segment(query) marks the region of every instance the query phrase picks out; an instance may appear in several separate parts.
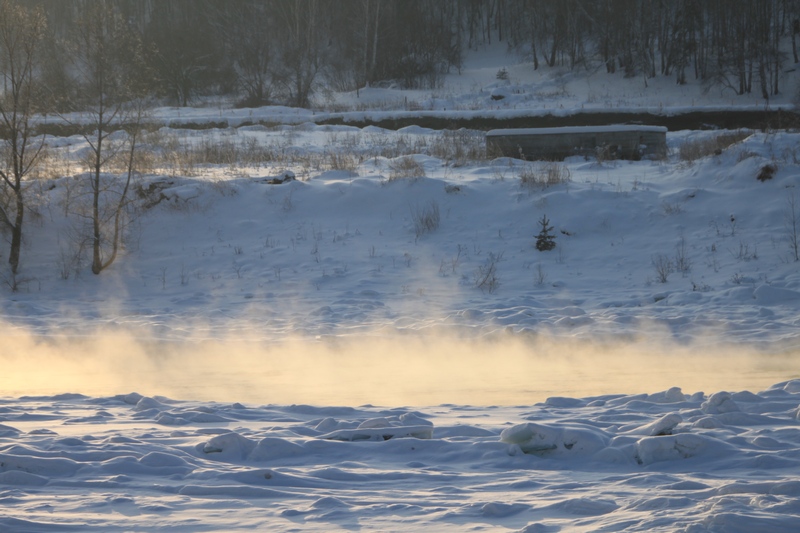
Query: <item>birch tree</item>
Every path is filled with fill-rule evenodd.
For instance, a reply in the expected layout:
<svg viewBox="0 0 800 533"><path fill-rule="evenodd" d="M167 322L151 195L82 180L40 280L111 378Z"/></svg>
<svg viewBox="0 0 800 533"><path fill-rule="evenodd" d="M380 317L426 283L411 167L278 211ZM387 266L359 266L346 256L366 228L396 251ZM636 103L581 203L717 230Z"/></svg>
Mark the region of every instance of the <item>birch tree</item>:
<svg viewBox="0 0 800 533"><path fill-rule="evenodd" d="M39 162L44 142L43 138L35 140L32 119L39 110L37 92L36 65L38 51L45 27L43 14L38 10L28 11L13 1L3 0L0 4L0 65L3 85L0 97L0 224L11 233L9 259L12 289L16 289L15 276L19 270L25 210L27 205L26 192L28 185L26 178Z"/></svg>
<svg viewBox="0 0 800 533"><path fill-rule="evenodd" d="M135 153L138 133L144 113L143 96L148 84L147 70L144 65L141 39L114 9L110 2L97 1L88 5L83 19L79 21L77 34L72 44L78 83L84 98L73 105L82 113L91 133L85 133L84 137L90 149L87 198L89 205L79 213L88 223L92 257L91 271L97 275L114 263L121 246L129 203L132 180L135 174Z"/></svg>

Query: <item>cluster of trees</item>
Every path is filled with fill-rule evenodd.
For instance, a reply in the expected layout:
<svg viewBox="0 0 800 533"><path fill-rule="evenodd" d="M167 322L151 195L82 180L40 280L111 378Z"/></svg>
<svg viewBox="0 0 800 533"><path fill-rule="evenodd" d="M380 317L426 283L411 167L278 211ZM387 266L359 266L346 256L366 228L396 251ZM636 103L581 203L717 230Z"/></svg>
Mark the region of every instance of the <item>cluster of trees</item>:
<svg viewBox="0 0 800 533"><path fill-rule="evenodd" d="M215 95L236 96L239 104L252 106L277 102L307 108L315 90L325 87L335 90L353 90L378 80L397 80L407 87L430 87L436 85L443 72L461 63L461 13L464 3L433 0L95 0L111 7L144 42L143 59L154 76L149 80L151 94L183 107L197 97ZM87 6L96 2L84 0L17 0L18 5L43 8L52 37L47 43L50 58L51 78L60 92L70 92L68 50L61 45L74 34L84 18Z"/></svg>
<svg viewBox="0 0 800 533"><path fill-rule="evenodd" d="M99 273L114 261L119 246L134 167L137 126L147 102L156 99L185 107L198 97L220 95L236 98L243 105L282 103L307 108L317 90L350 90L390 80L409 88L437 87L444 73L461 68L464 51L499 41L531 59L533 69L558 66L642 77L674 76L678 84L693 78L743 94L758 91L765 100L781 90L781 74L787 61L798 62L796 37L800 30L800 2L791 0L0 0L0 225L10 243L9 262L12 277L18 271L26 206L26 179L40 162L44 140L33 135L32 118L40 114L59 114L67 121L71 111L81 110L90 118L86 138L92 153L85 196L90 199L80 211L92 251L92 272ZM124 161L125 179L111 178L107 169L112 162ZM110 136L124 127L127 135Z"/></svg>
<svg viewBox="0 0 800 533"><path fill-rule="evenodd" d="M531 0L488 2L495 7L495 25L507 20L507 38L516 45L527 45L536 69L542 61L548 66L561 65L590 68L599 63L609 73L622 72L626 76L642 75L645 80L661 75L674 76L678 84L684 84L690 78L730 89L739 95L759 91L763 99L779 93L782 69L790 49L792 63L798 63L797 36L800 31L800 3L790 0L563 0L552 2Z"/></svg>
<svg viewBox="0 0 800 533"><path fill-rule="evenodd" d="M609 73L648 78L673 75L679 84L691 78L725 86L739 94L759 91L764 99L780 91L780 73L788 58L798 63L796 37L800 30L800 2L793 0L113 0L97 0L110 5L146 44L143 58L154 75L149 91L184 107L195 97L214 94L235 95L244 106L277 102L309 107L315 89L323 87L346 91L388 80L409 88L437 86L443 73L460 68L465 50L500 41L530 58L535 69L545 66L595 69L598 65ZM60 44L78 31L91 0L17 0L20 5L43 8L49 28L49 57L58 58L69 51ZM69 81L67 60L51 60L51 82Z"/></svg>
<svg viewBox="0 0 800 533"><path fill-rule="evenodd" d="M112 5L102 2L87 2L84 11L68 36L59 42L63 55L51 56L53 42L45 10L11 0L0 0L0 73L3 85L0 95L0 233L10 236L8 271L0 270L3 279L13 290L17 288L26 212L35 200L30 177L44 161L45 137L36 133L36 121L45 114L57 113L67 122L72 121L71 111L81 111L80 128L89 147L87 170L71 211L81 223L74 229L78 248L91 250L91 269L96 275L112 264L120 247L127 218L137 137L150 89L148 80L152 78L144 58L142 38ZM119 169L121 163L124 168L123 179L108 169ZM55 67L58 58L68 62ZM53 90L54 85L65 90Z"/></svg>

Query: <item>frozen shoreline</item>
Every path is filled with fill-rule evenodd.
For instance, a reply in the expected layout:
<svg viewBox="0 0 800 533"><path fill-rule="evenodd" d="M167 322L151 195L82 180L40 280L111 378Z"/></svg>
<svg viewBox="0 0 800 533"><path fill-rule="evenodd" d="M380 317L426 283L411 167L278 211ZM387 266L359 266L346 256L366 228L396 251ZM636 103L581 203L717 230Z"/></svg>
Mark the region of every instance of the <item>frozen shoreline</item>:
<svg viewBox="0 0 800 533"><path fill-rule="evenodd" d="M288 406L189 402L131 394L100 398L71 394L0 401L4 421L0 428L0 495L5 507L0 526L11 531L158 531L167 523L172 531L213 531L268 528L273 532L355 527L391 531L418 531L421 527L454 532L475 524L521 532L611 530L644 531L793 531L800 524L796 419L800 382L790 380L758 393L685 394L676 387L659 393L575 398L555 397L535 406L480 408L450 405L418 409L405 408Z"/></svg>

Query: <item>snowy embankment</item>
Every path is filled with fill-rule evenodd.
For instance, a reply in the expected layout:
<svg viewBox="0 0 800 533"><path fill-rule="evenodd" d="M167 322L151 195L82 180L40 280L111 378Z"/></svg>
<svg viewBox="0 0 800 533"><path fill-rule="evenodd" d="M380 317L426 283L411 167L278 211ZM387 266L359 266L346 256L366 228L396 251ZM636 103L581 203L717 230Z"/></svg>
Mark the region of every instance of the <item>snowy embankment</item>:
<svg viewBox="0 0 800 533"><path fill-rule="evenodd" d="M797 133L756 133L723 150L691 160L677 157L682 143L718 135L714 132L677 132L667 135L673 153L667 161L570 160L562 164L528 163L512 159L474 160L441 147L473 138L411 127L398 131L307 125L205 131L163 130L150 139L154 162L141 187L145 207L114 267L94 277L74 251L76 229L69 216L75 179L51 180L27 234L20 290L0 299L3 333L0 414L0 529L12 531L184 531L364 529L394 531L492 529L532 532L579 531L797 531L800 525L797 339L800 323L800 275L788 226L800 174ZM226 146L272 154L271 162L199 164L157 168L159 146ZM78 166L87 148L79 137L49 140L65 167ZM535 250L537 223L545 214L554 226L557 247L547 253ZM289 170L299 179L278 185Z"/></svg>
<svg viewBox="0 0 800 533"><path fill-rule="evenodd" d="M789 381L759 393L685 394L677 387L656 394L610 395L578 399L555 397L535 406L485 408L442 406L422 409L361 407L264 406L176 401L133 394L99 398L71 394L0 401L3 423L0 427L0 529L7 531L224 531L240 530L311 531L358 528L373 531L462 531L467 527L529 532L584 531L791 532L800 524L800 459L797 454L800 381Z"/></svg>
<svg viewBox="0 0 800 533"><path fill-rule="evenodd" d="M392 132L375 128L305 125L297 127L251 127L203 132L163 129L159 138L206 147L218 144L245 151L259 145L280 163L198 165L152 171L139 190L147 208L135 221L126 252L111 270L98 277L88 275L76 251L74 219L63 216L75 203L72 177L51 181L37 220L29 228L24 275L30 281L1 302L4 320L42 334L107 327L142 327L154 338L181 340L192 338L282 339L291 336L364 333L385 327L415 331L440 327L456 331L551 333L571 337L645 335L700 342L794 342L797 338L800 279L787 221L798 211L798 133L754 134L719 153L690 162L677 158L681 143L717 135L713 132L671 132L667 138L674 155L667 161L599 161L578 159L561 164L531 163L505 158L473 163L457 155L422 155L465 140L417 127ZM541 253L534 246L539 221L544 214L552 221L557 247ZM85 149L80 137L50 140L67 157L79 162ZM288 169L299 179L279 185L269 184ZM436 215L436 227L425 227L425 217ZM492 271L492 283L481 283L481 273ZM540 182L555 176L557 183L546 187ZM756 179L769 166L770 180Z"/></svg>

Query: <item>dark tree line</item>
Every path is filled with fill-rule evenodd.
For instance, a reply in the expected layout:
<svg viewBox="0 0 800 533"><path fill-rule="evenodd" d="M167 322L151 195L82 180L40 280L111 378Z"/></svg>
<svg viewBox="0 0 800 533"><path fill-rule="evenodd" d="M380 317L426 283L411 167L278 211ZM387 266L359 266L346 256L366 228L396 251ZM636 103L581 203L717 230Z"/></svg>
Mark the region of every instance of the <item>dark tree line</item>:
<svg viewBox="0 0 800 533"><path fill-rule="evenodd" d="M236 95L242 105L278 103L309 107L313 94L321 87L347 91L388 80L409 88L438 86L443 73L459 69L465 50L500 41L530 58L535 69L547 66L593 69L599 66L609 73L641 77L673 76L680 85L692 79L726 87L737 94L756 93L766 98L778 93L784 64L798 62L796 38L800 30L800 2L794 0L19 0L19 5L42 7L52 31L51 47L75 31L89 4L104 1L140 33L153 74L152 93L183 107L199 96ZM52 80L66 80L68 76L57 72L51 74Z"/></svg>
<svg viewBox="0 0 800 533"><path fill-rule="evenodd" d="M785 63L798 63L796 38L800 30L800 1L788 0L561 0L552 2L532 0L496 0L483 3L496 22L507 21L506 33L512 44L532 55L535 69L542 65L592 69L600 63L608 73L622 72L625 76L643 76L645 80L659 75L674 76L677 83L683 84L692 79L729 88L737 94L757 92L765 99L780 92L780 76Z"/></svg>

